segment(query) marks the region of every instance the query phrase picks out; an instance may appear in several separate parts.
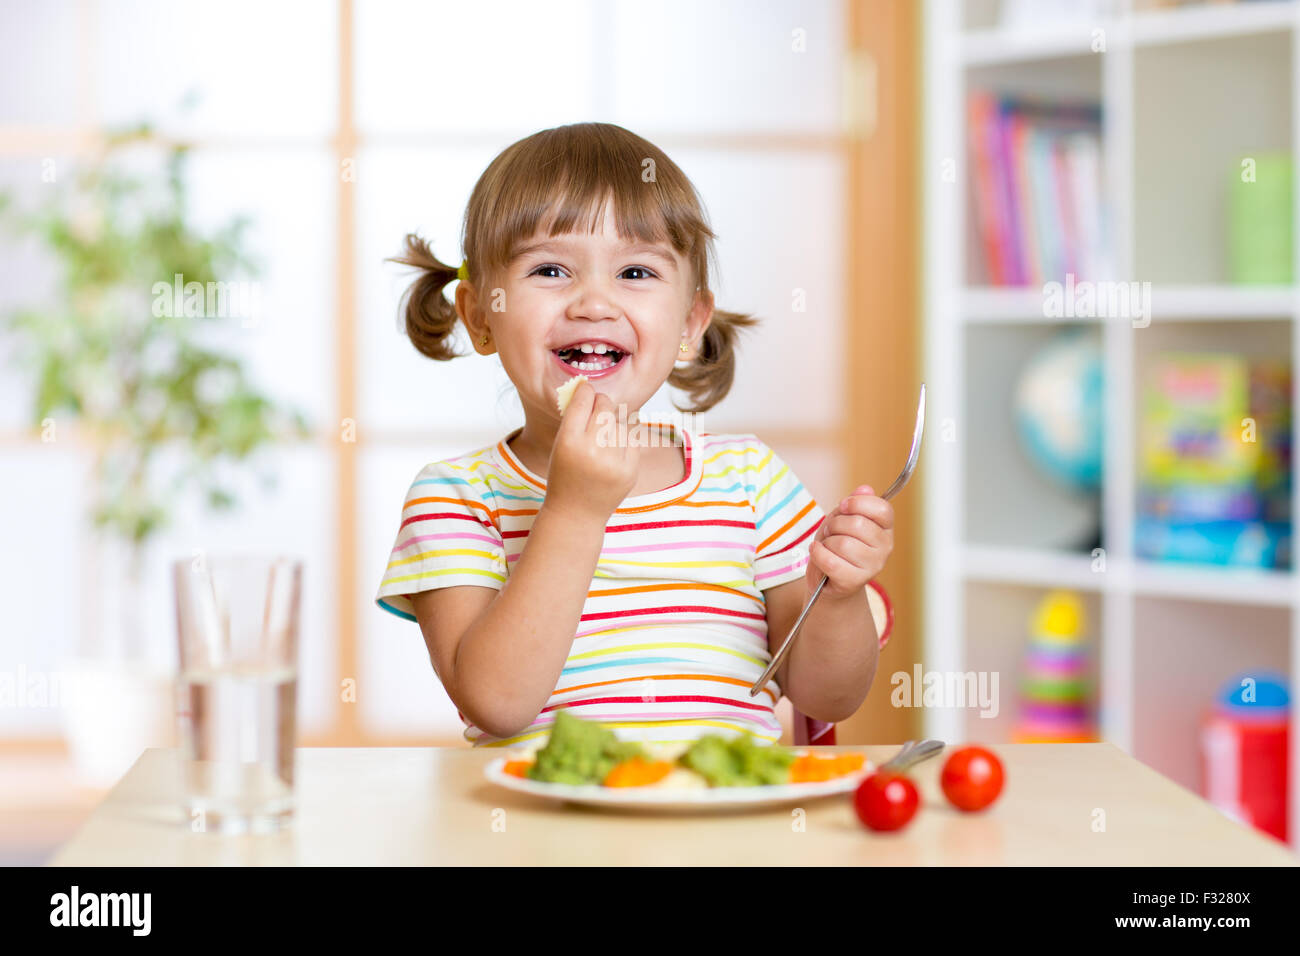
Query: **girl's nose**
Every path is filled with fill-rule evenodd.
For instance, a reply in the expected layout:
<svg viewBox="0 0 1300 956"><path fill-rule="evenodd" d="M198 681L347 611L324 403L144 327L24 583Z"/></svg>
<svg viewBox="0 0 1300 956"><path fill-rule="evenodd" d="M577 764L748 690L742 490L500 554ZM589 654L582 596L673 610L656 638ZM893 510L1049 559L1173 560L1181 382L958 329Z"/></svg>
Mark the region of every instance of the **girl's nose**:
<svg viewBox="0 0 1300 956"><path fill-rule="evenodd" d="M611 283L598 277L581 279L568 311L569 317L575 319L592 319L617 318L620 313Z"/></svg>

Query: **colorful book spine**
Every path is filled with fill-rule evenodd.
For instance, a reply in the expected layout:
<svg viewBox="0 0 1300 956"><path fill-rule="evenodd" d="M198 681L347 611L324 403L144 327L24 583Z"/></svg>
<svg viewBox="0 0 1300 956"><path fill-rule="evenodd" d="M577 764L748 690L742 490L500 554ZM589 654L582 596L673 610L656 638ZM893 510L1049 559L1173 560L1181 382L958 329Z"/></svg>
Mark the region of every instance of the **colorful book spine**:
<svg viewBox="0 0 1300 956"><path fill-rule="evenodd" d="M1028 135L1029 152L1027 163L1032 189L1032 203L1035 227L1040 249L1041 274L1040 281L1064 280L1061 227L1052 170L1052 135L1040 128L1031 126Z"/></svg>
<svg viewBox="0 0 1300 956"><path fill-rule="evenodd" d="M1104 213L1101 188L1101 160L1099 140L1093 136L1075 133L1066 137L1067 164L1069 168L1070 197L1080 250L1080 264L1075 276L1094 279L1111 278L1104 234Z"/></svg>
<svg viewBox="0 0 1300 956"><path fill-rule="evenodd" d="M1014 171L1013 181L1017 198L1020 250L1024 265L1024 275L1022 284L1039 285L1043 280L1043 267L1032 193L1032 181L1029 169L1029 123L1023 116L1015 115L1011 119L1013 153L1011 157Z"/></svg>
<svg viewBox="0 0 1300 956"><path fill-rule="evenodd" d="M1057 215L1061 224L1062 261L1060 267L1063 273L1080 276L1078 251L1079 233L1069 187L1070 170L1068 161L1067 142L1058 136L1051 144L1051 169Z"/></svg>
<svg viewBox="0 0 1300 956"><path fill-rule="evenodd" d="M1008 101L1000 101L995 116L996 142L999 148L996 154L997 167L1004 209L1002 216L1007 225L1007 231L1003 241L1008 263L1008 283L1014 285L1023 285L1029 282L1028 273L1022 252L1022 245L1019 239L1020 231L1020 209L1016 189L1012 123L1008 120Z"/></svg>
<svg viewBox="0 0 1300 956"><path fill-rule="evenodd" d="M1002 220L1003 206L996 199L996 185L997 166L994 154L994 125L992 119L994 108L993 98L985 94L975 94L970 97L968 105L968 135L976 193L975 206L978 228L989 280L992 285L1009 285L1009 274L1004 257L1006 228Z"/></svg>

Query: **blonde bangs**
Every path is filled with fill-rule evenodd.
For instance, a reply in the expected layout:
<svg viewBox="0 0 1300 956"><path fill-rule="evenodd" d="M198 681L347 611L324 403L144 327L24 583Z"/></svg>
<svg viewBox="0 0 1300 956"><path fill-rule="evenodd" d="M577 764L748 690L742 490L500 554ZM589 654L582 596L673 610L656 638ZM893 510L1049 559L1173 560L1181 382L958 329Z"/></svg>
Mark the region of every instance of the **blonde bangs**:
<svg viewBox="0 0 1300 956"><path fill-rule="evenodd" d="M495 159L477 183L466 212L462 239L472 275L496 276L507 267L519 247L539 234L548 236L597 231L607 206L611 206L618 233L624 241L668 242L694 270L696 285L707 290L713 234L704 216L702 204L692 184L672 160L652 143L620 127L608 124L586 123L543 130L512 145Z"/></svg>

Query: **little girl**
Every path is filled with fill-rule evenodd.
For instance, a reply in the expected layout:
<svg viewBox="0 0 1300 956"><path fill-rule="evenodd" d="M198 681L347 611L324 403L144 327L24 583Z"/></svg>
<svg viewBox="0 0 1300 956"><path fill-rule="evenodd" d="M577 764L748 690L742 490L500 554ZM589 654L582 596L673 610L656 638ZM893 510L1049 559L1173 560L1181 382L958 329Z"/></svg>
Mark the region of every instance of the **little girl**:
<svg viewBox="0 0 1300 956"><path fill-rule="evenodd" d="M706 733L750 731L769 744L782 735L774 707L783 693L800 713L828 723L853 715L870 689L879 643L865 588L893 551L893 507L863 485L826 515L784 461L753 434L713 434L692 428L689 419L721 402L732 384L737 330L757 324L754 317L714 309L708 273L714 238L693 185L660 148L615 124L585 123L544 130L511 145L492 161L473 189L463 226L464 263L459 269L438 261L418 236L408 234L402 263L422 269L404 300L406 330L417 350L436 361L456 358L451 339L459 320L479 355L497 354L521 398L526 422L496 443L423 467L409 488L377 603L420 626L435 670L466 725L465 738L477 746L516 746L546 735L558 709L608 725L623 739L682 743ZM684 422L640 422L638 411L667 381L693 400ZM829 579L788 657L756 697L749 694L823 575ZM562 415L556 388L583 375ZM458 278L454 307L442 293Z"/></svg>

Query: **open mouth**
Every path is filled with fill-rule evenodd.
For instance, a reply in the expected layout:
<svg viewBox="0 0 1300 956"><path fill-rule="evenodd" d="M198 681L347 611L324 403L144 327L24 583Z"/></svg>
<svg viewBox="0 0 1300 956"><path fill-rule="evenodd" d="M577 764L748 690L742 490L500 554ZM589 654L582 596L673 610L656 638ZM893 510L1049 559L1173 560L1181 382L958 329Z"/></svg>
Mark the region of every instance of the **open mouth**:
<svg viewBox="0 0 1300 956"><path fill-rule="evenodd" d="M612 368L617 365L626 357L625 353L603 344L595 345L588 343L576 346L554 350L554 354L569 367L581 372L599 372Z"/></svg>

